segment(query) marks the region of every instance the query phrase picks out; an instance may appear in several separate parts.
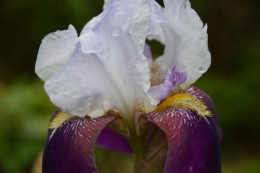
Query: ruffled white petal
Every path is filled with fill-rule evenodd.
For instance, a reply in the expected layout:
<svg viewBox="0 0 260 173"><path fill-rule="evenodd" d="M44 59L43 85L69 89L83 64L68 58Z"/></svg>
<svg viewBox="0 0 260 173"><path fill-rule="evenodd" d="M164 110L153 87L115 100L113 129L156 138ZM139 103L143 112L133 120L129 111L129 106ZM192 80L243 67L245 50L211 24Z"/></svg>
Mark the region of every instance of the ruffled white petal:
<svg viewBox="0 0 260 173"><path fill-rule="evenodd" d="M148 112L155 108L156 102L148 93L150 86L149 77L149 66L147 58L143 55L145 38L148 32L150 17L150 6L148 0L143 1L137 0L112 0L108 2L106 9L99 18L99 22L91 29L95 33L90 36L85 36L90 28L81 33L81 40L79 46L80 50L76 51L66 67L54 75L45 83L45 88L53 103L63 110L79 116L83 116L88 115L92 117L98 117L104 115L107 111L112 110L118 111L122 113L124 119L130 118L139 105L143 105L147 109L142 111ZM101 51L95 46L101 41ZM95 41L87 39L98 37ZM107 49L103 49L106 45Z"/></svg>
<svg viewBox="0 0 260 173"><path fill-rule="evenodd" d="M92 18L83 28L80 34L80 36L84 35L87 32L89 32L89 30L95 30L95 28L99 23L106 15L106 14L109 10L109 6L110 8L109 4L110 0L105 0L104 2L103 9L104 11L97 16Z"/></svg>
<svg viewBox="0 0 260 173"><path fill-rule="evenodd" d="M155 0L151 0L150 2L151 4L151 8L152 12L151 16L151 20L149 32L147 38L150 40L155 39L162 43L163 45L165 42L165 36L162 29L159 23L166 22L166 19L164 13L164 8L161 7Z"/></svg>
<svg viewBox="0 0 260 173"><path fill-rule="evenodd" d="M211 57L210 53L208 49L207 40L207 26L203 26L203 24L196 12L192 9L188 0L165 0L165 9L164 13L167 21L163 21L160 25L163 30L165 39L165 48L164 55L160 57L155 61L154 66L158 67L159 75L159 79L163 82L168 69L176 66L176 70L181 70L187 72L187 81L180 86L183 89L189 86L193 83L209 68L211 61Z"/></svg>
<svg viewBox="0 0 260 173"><path fill-rule="evenodd" d="M43 39L38 52L36 64L35 69L35 71L40 78L44 81L48 79L55 73L64 67L67 63L73 52L76 48L76 45L78 41L77 33L75 29L71 24L68 29L69 30L57 31L48 35Z"/></svg>

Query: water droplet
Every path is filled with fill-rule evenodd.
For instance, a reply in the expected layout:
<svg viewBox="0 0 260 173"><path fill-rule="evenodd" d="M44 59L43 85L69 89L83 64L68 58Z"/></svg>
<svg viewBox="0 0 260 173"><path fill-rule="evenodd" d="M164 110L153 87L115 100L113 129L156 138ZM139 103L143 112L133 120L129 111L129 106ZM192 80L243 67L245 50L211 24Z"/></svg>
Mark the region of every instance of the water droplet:
<svg viewBox="0 0 260 173"><path fill-rule="evenodd" d="M198 72L200 73L203 73L207 71L208 65L205 63L201 64L198 68Z"/></svg>
<svg viewBox="0 0 260 173"><path fill-rule="evenodd" d="M116 37L118 37L121 33L121 28L120 28L117 26L115 26L112 31L112 35Z"/></svg>
<svg viewBox="0 0 260 173"><path fill-rule="evenodd" d="M107 60L108 58L107 54L106 54L102 52L103 53L100 53L98 54L99 58L103 60Z"/></svg>
<svg viewBox="0 0 260 173"><path fill-rule="evenodd" d="M134 25L131 25L128 31L131 35L134 31L134 27L135 29Z"/></svg>
<svg viewBox="0 0 260 173"><path fill-rule="evenodd" d="M84 102L83 102L79 103L79 105L77 107L78 112L79 111L83 111L85 109L85 105Z"/></svg>
<svg viewBox="0 0 260 173"><path fill-rule="evenodd" d="M138 13L134 15L133 18L134 20L141 16L141 13Z"/></svg>
<svg viewBox="0 0 260 173"><path fill-rule="evenodd" d="M70 97L72 95L72 91L70 89L66 89L67 90L64 90L63 94L65 95L63 96Z"/></svg>

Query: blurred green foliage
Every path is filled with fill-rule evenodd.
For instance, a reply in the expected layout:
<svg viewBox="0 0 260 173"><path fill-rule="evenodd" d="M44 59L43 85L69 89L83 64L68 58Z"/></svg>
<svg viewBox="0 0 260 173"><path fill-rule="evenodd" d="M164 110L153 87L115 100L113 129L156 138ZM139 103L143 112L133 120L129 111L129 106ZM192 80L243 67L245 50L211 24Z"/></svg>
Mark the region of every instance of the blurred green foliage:
<svg viewBox="0 0 260 173"><path fill-rule="evenodd" d="M90 19L101 12L103 1L99 0L94 1L86 0L59 0L55 1L47 0L26 0L22 1L16 0L2 0L0 4L0 19L1 23L0 32L0 149L0 162L6 173L28 173L35 159L45 144L48 122L52 114L56 109L49 100L43 89L43 84L34 73L34 66L40 42L44 36L59 29L62 30L67 28L69 24L73 24L79 32ZM192 5L204 22L208 23L209 46L212 56L212 65L208 72L194 84L210 95L214 102L224 134L223 161L223 173L260 173L260 141L259 134L260 111L258 107L260 94L260 82L259 78L260 70L260 17L259 13L260 1L254 0L221 0L217 1L209 0L191 0ZM163 52L163 47L152 42L153 53L157 55Z"/></svg>
<svg viewBox="0 0 260 173"><path fill-rule="evenodd" d="M42 87L43 82L30 82L28 83L23 79L16 82L8 88L5 86L0 86L1 90L0 93L1 97L0 102L0 110L1 114L0 119L0 162L7 172L12 172L16 173L25 172L29 172L31 165L34 161L37 155L43 148L45 143L46 133L50 116L55 109L55 108L50 102Z"/></svg>

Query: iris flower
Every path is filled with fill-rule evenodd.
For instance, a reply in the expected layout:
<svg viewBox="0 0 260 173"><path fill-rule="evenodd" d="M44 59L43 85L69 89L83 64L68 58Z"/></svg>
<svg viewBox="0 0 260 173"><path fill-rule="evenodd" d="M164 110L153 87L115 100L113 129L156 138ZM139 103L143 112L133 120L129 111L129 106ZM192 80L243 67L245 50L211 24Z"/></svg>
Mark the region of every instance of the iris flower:
<svg viewBox="0 0 260 173"><path fill-rule="evenodd" d="M209 96L197 88L190 86L210 67L211 57L207 44L207 26L203 24L196 12L192 9L189 0L164 0L164 7L160 6L155 0L105 0L103 12L88 22L79 35L73 26L69 25L68 29L51 33L43 39L39 49L35 69L37 74L45 83L44 87L50 99L58 108L52 117L50 122L48 136L43 158L43 173L99 173L95 160L94 150L96 145L108 150L116 151L131 155L137 160L134 166L134 172L146 173L150 172L181 173L191 172L196 173L221 173L220 153L222 134L215 109ZM153 62L151 51L145 40L157 40L165 46L164 53Z"/></svg>

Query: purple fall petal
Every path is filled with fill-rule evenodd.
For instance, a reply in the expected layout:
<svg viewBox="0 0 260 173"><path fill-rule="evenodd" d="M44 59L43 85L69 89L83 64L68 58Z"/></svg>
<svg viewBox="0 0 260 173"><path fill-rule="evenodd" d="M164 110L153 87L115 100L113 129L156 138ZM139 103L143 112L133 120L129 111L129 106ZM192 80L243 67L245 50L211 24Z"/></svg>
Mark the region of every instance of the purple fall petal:
<svg viewBox="0 0 260 173"><path fill-rule="evenodd" d="M61 127L57 129L51 137L49 136L45 149L43 159L43 173L98 173L98 170L95 163L94 151L94 147L98 136L101 131L105 127L111 122L118 117L111 115L93 119L76 117L69 120Z"/></svg>
<svg viewBox="0 0 260 173"><path fill-rule="evenodd" d="M221 147L221 137L219 124L218 124L215 111L212 103L207 95L201 91L193 87L190 88L183 92L186 93L191 93L205 103L213 114L213 117L209 117L205 118L199 117L194 111L181 109L179 108L173 109L169 109L159 113L152 113L145 115L148 120L156 124L160 129L164 131L167 137L168 143L168 154L164 170L164 173L183 173L187 172L196 173L221 173L221 155L220 151Z"/></svg>
<svg viewBox="0 0 260 173"><path fill-rule="evenodd" d="M206 105L213 115L212 118L208 118L208 121L210 121L211 125L215 127L214 128L216 131L222 143L223 137L223 135L222 130L219 124L217 113L214 107L214 105L209 95L208 95L202 91L197 88L193 87L190 87L184 92L190 94L196 97L197 99L202 100L205 105Z"/></svg>
<svg viewBox="0 0 260 173"><path fill-rule="evenodd" d="M130 146L125 138L119 134L110 129L106 127L102 131L99 135L97 141L97 145L105 149L121 152L127 154L132 154L132 151Z"/></svg>

